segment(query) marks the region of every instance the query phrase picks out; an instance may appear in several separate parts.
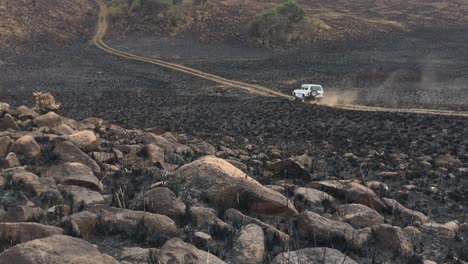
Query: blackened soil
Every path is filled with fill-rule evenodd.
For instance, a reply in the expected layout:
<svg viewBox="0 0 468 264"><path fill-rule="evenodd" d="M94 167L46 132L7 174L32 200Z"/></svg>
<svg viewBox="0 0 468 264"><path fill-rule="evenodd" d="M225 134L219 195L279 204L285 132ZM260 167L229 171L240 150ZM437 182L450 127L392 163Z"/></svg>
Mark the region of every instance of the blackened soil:
<svg viewBox="0 0 468 264"><path fill-rule="evenodd" d="M286 155L301 154L306 150L314 157L314 176L318 179L328 176L383 181L394 191L406 184L414 184L418 189L410 195L400 195L395 191L393 196L410 208L423 212L439 223L455 219L465 221L468 204L468 175L449 166L446 171L436 172L437 167L433 161L434 171L421 173L411 167L421 156L429 155L434 161L447 153L459 159L464 167L468 167L468 118L395 113L346 111L324 106L302 104L281 99L256 96L147 64L123 59L106 54L86 42L54 51L13 56L4 53L1 58L0 100L18 106L22 104L33 105L32 91L43 90L52 92L63 105L62 115L77 119L96 116L127 127L157 127L168 131L181 132L216 142L225 135L234 136L240 146L247 140L266 149L269 144L281 149ZM111 45L137 53L174 60L227 77L275 87L288 92L300 83L313 82L321 83L332 92L341 91L356 92L356 102L363 103L417 107L466 109L468 104L466 86L468 49L460 43L468 37L461 31L448 35L445 42L438 41L436 37L439 33L421 32L389 44L376 47L372 50L327 49L255 52L233 47L200 47L194 42L181 48L188 40L157 40L145 39L140 43L138 38L111 39ZM399 171L401 178L383 178L378 175L382 171ZM345 153L354 153L356 158L348 159ZM431 192L431 187L437 187L441 192ZM170 49L168 45L175 42L176 49Z"/></svg>
<svg viewBox="0 0 468 264"><path fill-rule="evenodd" d="M263 85L277 89L289 94L302 83L318 83L324 86L328 95L332 95L332 101L340 101L379 106L414 108L428 108L468 110L467 74L468 70L468 30L461 28L455 28L450 30L422 29L407 33L390 35L377 43L368 44L350 40L340 43L326 44L316 47L293 48L288 50L269 50L242 46L238 44L212 45L200 43L195 36L176 39L136 35L124 38L116 36L110 38L109 43L120 49L151 57L171 60L226 77Z"/></svg>

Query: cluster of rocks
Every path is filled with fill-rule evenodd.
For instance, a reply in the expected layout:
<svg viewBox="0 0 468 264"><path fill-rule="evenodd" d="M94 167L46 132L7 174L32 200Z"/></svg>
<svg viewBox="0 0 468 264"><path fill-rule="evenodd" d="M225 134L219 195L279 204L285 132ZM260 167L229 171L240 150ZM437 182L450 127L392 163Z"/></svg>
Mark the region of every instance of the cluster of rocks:
<svg viewBox="0 0 468 264"><path fill-rule="evenodd" d="M227 136L218 148L206 141L155 129L125 129L95 117L79 121L62 117L53 112L40 114L24 106L14 109L5 103L0 103L0 263L217 263L370 263L384 256L397 262L416 261L428 263L440 256L429 253L419 247L427 238L435 238L441 243L464 240L460 234L467 231L468 225L455 220L437 224L423 213L407 207L391 197L389 187L383 182L335 179L331 177L317 180L311 172L312 160L308 155L286 157L285 153L272 147L261 150L246 141L241 149L233 150L227 146L236 140ZM451 166L459 161L452 157L446 156L434 162ZM381 177L397 177L391 173L383 171ZM427 160L421 160L417 166L429 166ZM453 255L451 260L461 261L462 256ZM405 190L410 193L411 187L406 185Z"/></svg>

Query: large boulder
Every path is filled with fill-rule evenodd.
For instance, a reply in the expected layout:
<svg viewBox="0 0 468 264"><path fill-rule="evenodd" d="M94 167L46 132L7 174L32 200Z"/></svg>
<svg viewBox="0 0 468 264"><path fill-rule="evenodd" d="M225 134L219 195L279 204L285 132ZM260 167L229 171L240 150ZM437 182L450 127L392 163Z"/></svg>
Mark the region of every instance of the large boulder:
<svg viewBox="0 0 468 264"><path fill-rule="evenodd" d="M39 114L31 109L23 105L23 106L18 107L15 111L15 115L21 120L33 119L39 116Z"/></svg>
<svg viewBox="0 0 468 264"><path fill-rule="evenodd" d="M63 136L69 135L77 132L66 124L60 124L59 126L52 128L51 132L52 131L55 134Z"/></svg>
<svg viewBox="0 0 468 264"><path fill-rule="evenodd" d="M311 181L312 178L308 168L303 163L296 159L292 158L287 159L283 160L272 163L269 167L270 170L277 175L283 178L288 178L292 179L303 180L307 182Z"/></svg>
<svg viewBox="0 0 468 264"><path fill-rule="evenodd" d="M0 130L5 130L9 129L18 130L16 131L20 130L20 129L14 118L9 114L5 114L7 115L4 115L3 119L0 120Z"/></svg>
<svg viewBox="0 0 468 264"><path fill-rule="evenodd" d="M392 226L388 224L383 224L372 227L374 236L380 244L382 248L389 249L396 253L401 254L405 256L411 256L414 252L413 248L413 244L410 238L406 232L402 229L400 227Z"/></svg>
<svg viewBox="0 0 468 264"><path fill-rule="evenodd" d="M356 182L350 182L345 187L346 192L345 193L345 199L352 202L362 204L374 209L379 212L383 212L386 208L385 203L377 196L373 190L367 187Z"/></svg>
<svg viewBox="0 0 468 264"><path fill-rule="evenodd" d="M33 121L36 126L39 127L47 127L52 128L57 126L61 124L62 122L62 120L60 116L53 112L49 112L49 113L36 117Z"/></svg>
<svg viewBox="0 0 468 264"><path fill-rule="evenodd" d="M37 142L35 141L33 137L29 135L25 135L20 138L14 142L10 150L20 156L22 156L29 160L37 160L40 158L41 154L41 148Z"/></svg>
<svg viewBox="0 0 468 264"><path fill-rule="evenodd" d="M92 236L94 234L97 224L98 220L98 216L92 212L86 211L82 211L71 215L63 217L61 221L62 225L68 228L75 234L85 238Z"/></svg>
<svg viewBox="0 0 468 264"><path fill-rule="evenodd" d="M16 189L20 189L30 193L37 196L45 192L50 188L54 188L53 184L47 182L47 179L43 178L40 178L36 175L30 172L26 171L24 167L13 168L4 170L0 173L0 177L1 177L12 187Z"/></svg>
<svg viewBox="0 0 468 264"><path fill-rule="evenodd" d="M393 199L387 198L383 198L384 201L391 212L394 217L395 215L396 219L394 220L398 220L404 225L411 225L417 222L419 222L419 224L424 224L428 222L429 221L429 217L418 211L413 210L409 209L402 205L397 201Z"/></svg>
<svg viewBox="0 0 468 264"><path fill-rule="evenodd" d="M345 186L351 181L328 180L325 180L321 181L315 181L310 183L305 187L320 190L333 195L343 195L344 190Z"/></svg>
<svg viewBox="0 0 468 264"><path fill-rule="evenodd" d="M56 235L46 238L33 240L22 244L17 245L3 252L0 256L0 264L10 264L14 263L23 264L41 264L45 263L56 264L60 263L75 264L117 264L118 262L112 258L102 254L97 250L95 246L84 240L62 235Z"/></svg>
<svg viewBox="0 0 468 264"><path fill-rule="evenodd" d="M39 220L43 217L45 213L42 209L38 207L21 206L18 206L14 207L10 207L6 213L4 215L0 216L0 222L22 222L35 221Z"/></svg>
<svg viewBox="0 0 468 264"><path fill-rule="evenodd" d="M146 146L145 144L139 154L145 157L146 161L152 163L157 163L164 164L165 160L164 150L161 148L155 145L151 144L147 144Z"/></svg>
<svg viewBox="0 0 468 264"><path fill-rule="evenodd" d="M235 227L239 228L246 224L253 223L261 227L264 231L266 236L271 240L275 241L276 246L282 247L286 247L289 243L289 239L290 239L289 235L279 230L271 225L265 223L257 219L243 214L236 209L230 208L225 213L225 219Z"/></svg>
<svg viewBox="0 0 468 264"><path fill-rule="evenodd" d="M157 213L172 217L175 216L181 216L185 214L186 206L169 188L165 187L158 187L140 192L130 205L130 209L148 211L153 213Z"/></svg>
<svg viewBox="0 0 468 264"><path fill-rule="evenodd" d="M308 210L318 212L324 211L324 203L331 203L335 200L332 196L322 191L310 188L300 187L294 190L294 203L296 207L300 210Z"/></svg>
<svg viewBox="0 0 468 264"><path fill-rule="evenodd" d="M102 191L103 187L102 183L96 177L89 167L83 164L75 162L66 162L52 167L47 171L46 176L54 178L57 182L66 185L75 185L80 186L94 190L98 191Z"/></svg>
<svg viewBox="0 0 468 264"><path fill-rule="evenodd" d="M178 263L204 264L208 263L213 264L225 264L225 262L213 255L207 252L198 249L194 246L190 244L186 243L181 240L177 238L174 238L169 240L160 248L156 254L157 263L163 264Z"/></svg>
<svg viewBox="0 0 468 264"><path fill-rule="evenodd" d="M137 136L136 141L137 143L142 144L152 144L164 150L165 154L173 153L175 150L174 143L173 143L161 136L159 136L149 132L145 132L140 135Z"/></svg>
<svg viewBox="0 0 468 264"><path fill-rule="evenodd" d="M355 203L363 204L379 212L383 212L387 209L386 205L374 191L368 187L353 181L345 181L328 180L324 181L319 181L310 183L307 187L321 190L326 192L334 196L334 197L341 198L347 201Z"/></svg>
<svg viewBox="0 0 468 264"><path fill-rule="evenodd" d="M339 241L339 242L344 241L349 246L356 249L361 249L363 245L370 237L371 233L369 229L365 229L357 230L347 223L333 220L323 217L316 213L308 211L306 211L299 215L297 219L299 236L304 239L313 239L319 243L331 243Z"/></svg>
<svg viewBox="0 0 468 264"><path fill-rule="evenodd" d="M12 142L11 138L7 136L2 136L4 137L0 137L0 157L4 157L9 151L9 147L11 146Z"/></svg>
<svg viewBox="0 0 468 264"><path fill-rule="evenodd" d="M80 131L63 137L81 149L85 151L91 151L96 149L98 144L96 135L91 131L86 130L84 131Z"/></svg>
<svg viewBox="0 0 468 264"><path fill-rule="evenodd" d="M261 227L255 224L248 224L241 229L237 235L234 241L231 259L233 263L237 263L254 264L262 263L265 256L265 238L264 233Z"/></svg>
<svg viewBox="0 0 468 264"><path fill-rule="evenodd" d="M180 180L184 186L190 190L203 190L209 200L214 203L223 208L242 207L247 210L261 214L279 216L290 216L294 217L298 214L291 201L279 193L263 186L259 183L225 160L211 156L207 156L181 167L176 171L172 177L176 180Z"/></svg>
<svg viewBox="0 0 468 264"><path fill-rule="evenodd" d="M335 214L343 221L347 222L356 228L360 228L371 227L371 226L384 223L384 217L382 216L376 211L364 205L360 204L348 204L344 205L337 206L337 210Z"/></svg>
<svg viewBox="0 0 468 264"><path fill-rule="evenodd" d="M133 236L141 232L141 224L143 223L147 231L152 233L169 234L167 235L173 234L177 231L177 227L174 221L170 218L166 216L147 212L116 208L102 205L97 205L87 210L97 215L101 221L100 225L107 229L111 232L122 233Z"/></svg>
<svg viewBox="0 0 468 264"><path fill-rule="evenodd" d="M154 262L150 262L149 256L152 249L148 248L132 247L123 247L120 252L119 255L119 260L122 260L121 264L141 264L156 263Z"/></svg>
<svg viewBox="0 0 468 264"><path fill-rule="evenodd" d="M215 210L211 208L199 207L190 207L190 213L191 223L199 230L214 234L218 232L226 232L230 229L229 225L217 217Z"/></svg>
<svg viewBox="0 0 468 264"><path fill-rule="evenodd" d="M21 164L18 158L14 152L10 152L5 158L3 163L3 168L7 168L20 167L21 165ZM0 168L2 165L2 164L0 164Z"/></svg>
<svg viewBox="0 0 468 264"><path fill-rule="evenodd" d="M63 229L57 227L28 222L22 222L18 223L0 223L0 233L2 237L7 238L11 238L12 242L19 243L23 243L32 240L42 238L59 234L63 234ZM0 254L0 264L2 258Z"/></svg>
<svg viewBox="0 0 468 264"><path fill-rule="evenodd" d="M458 226L455 228L449 224L429 223L427 223L422 226L422 230L424 233L434 235L439 238L444 239L452 240L456 237L456 233L458 230Z"/></svg>
<svg viewBox="0 0 468 264"><path fill-rule="evenodd" d="M197 141L190 145L190 146L195 152L196 153L200 155L215 155L216 152L216 148L212 145L209 143L205 141Z"/></svg>
<svg viewBox="0 0 468 264"><path fill-rule="evenodd" d="M320 247L316 248L306 248L295 251L291 251L282 253L274 258L271 264L281 264L285 263L292 264L315 263L326 264L356 264L358 263L338 250L330 248Z"/></svg>
<svg viewBox="0 0 468 264"><path fill-rule="evenodd" d="M90 205L96 203L100 203L104 201L103 196L98 192L84 187L73 185L60 185L59 188L64 198L70 202L72 202L74 208L76 209L84 205Z"/></svg>
<svg viewBox="0 0 468 264"><path fill-rule="evenodd" d="M299 215L297 220L298 224L298 229L299 233L303 238L307 238L314 237L319 241L316 242L328 242L336 239L337 238L348 238L352 236L352 233L355 229L350 225L346 223L339 221L332 220L321 216L318 214L310 211L306 211Z"/></svg>
<svg viewBox="0 0 468 264"><path fill-rule="evenodd" d="M83 164L89 167L95 173L101 173L101 169L95 160L91 158L72 143L67 141L65 141L57 144L53 151L54 154L61 160L67 162L78 162Z"/></svg>

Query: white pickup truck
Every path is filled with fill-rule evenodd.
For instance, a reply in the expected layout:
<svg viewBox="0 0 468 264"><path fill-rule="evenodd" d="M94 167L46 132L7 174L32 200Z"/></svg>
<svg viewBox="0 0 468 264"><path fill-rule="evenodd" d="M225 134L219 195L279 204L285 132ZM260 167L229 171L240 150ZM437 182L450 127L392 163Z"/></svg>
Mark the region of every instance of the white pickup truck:
<svg viewBox="0 0 468 264"><path fill-rule="evenodd" d="M324 93L323 89L321 85L311 84L302 84L300 88L293 91L293 95L296 100L315 99L319 99L323 98Z"/></svg>

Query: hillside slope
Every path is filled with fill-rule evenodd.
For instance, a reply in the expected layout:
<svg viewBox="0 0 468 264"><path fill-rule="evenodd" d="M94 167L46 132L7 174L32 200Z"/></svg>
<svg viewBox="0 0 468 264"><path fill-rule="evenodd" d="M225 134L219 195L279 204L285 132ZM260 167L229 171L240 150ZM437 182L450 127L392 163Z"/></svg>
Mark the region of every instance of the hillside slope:
<svg viewBox="0 0 468 264"><path fill-rule="evenodd" d="M2 51L9 51L18 52L26 50L35 50L55 47L67 42L73 41L92 31L90 20L94 18L95 12L92 1L84 0L71 1L67 0L18 0L12 1L4 0L0 0L0 44Z"/></svg>
<svg viewBox="0 0 468 264"><path fill-rule="evenodd" d="M313 28L306 33L299 43L306 45L347 41L365 43L393 38L391 33L399 33L411 31L423 28L443 29L463 27L468 20L468 2L460 0L447 1L435 0L431 1L399 0L386 1L382 0L349 1L339 0L298 0L297 2L304 10L311 22ZM112 29L114 33L126 33L140 31L159 33L193 35L198 36L200 40L208 42L234 42L255 44L256 40L250 36L251 27L257 15L270 8L284 2L280 0L265 1L257 0L209 0L202 4L195 4L201 1L194 1L190 8L185 7L183 11L178 10L176 21L169 19L173 25L161 22L161 17L156 14L148 15L131 9L131 1L113 0L114 2L129 3L128 11L121 10L114 20Z"/></svg>

